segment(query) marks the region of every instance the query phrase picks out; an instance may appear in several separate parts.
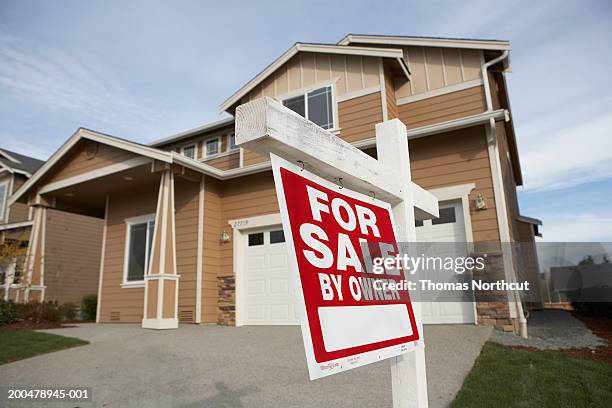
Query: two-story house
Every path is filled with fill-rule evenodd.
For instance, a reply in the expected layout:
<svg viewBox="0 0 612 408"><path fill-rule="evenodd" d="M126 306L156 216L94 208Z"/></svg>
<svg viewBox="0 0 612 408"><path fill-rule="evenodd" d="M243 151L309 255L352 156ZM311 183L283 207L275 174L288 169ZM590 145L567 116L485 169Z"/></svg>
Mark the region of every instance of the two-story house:
<svg viewBox="0 0 612 408"><path fill-rule="evenodd" d="M0 299L20 302L32 300L47 300L60 302L80 302L83 296L97 293L99 264L99 256L101 245L102 223L99 219L51 209L45 212L44 218L35 226L33 208L24 203L14 202L9 203L9 197L16 191L43 165L43 161L4 149L0 150ZM43 239L39 243L45 256L40 258L41 275L36 282L29 280L23 272L24 262L29 251L28 244L31 234L38 228ZM30 296L31 291L35 292L36 296Z"/></svg>
<svg viewBox="0 0 612 408"><path fill-rule="evenodd" d="M96 217L104 221L98 292L98 322L137 322L148 328L172 328L182 322L251 325L282 325L299 323L288 275L287 257L269 159L234 144L234 119L229 118L144 145L81 128L12 196L12 202L28 203L37 214L53 209ZM239 105L266 95L375 157L375 124L397 117L407 125L413 180L440 198L440 218L417 223L418 240L478 243L515 243L522 240L533 242L534 227L539 221L520 216L515 187L523 183L505 77L509 64L510 44L506 41L359 35L349 35L336 44L295 44L221 104L220 111L233 115ZM485 324L516 331L525 326L525 311L517 293L508 293L506 301L479 300L453 304L427 303L423 308L425 323ZM489 275L514 279L521 274L518 251L500 251L499 261ZM26 269L35 281L40 274L35 259L43 254L37 246ZM30 246L41 240L34 234Z"/></svg>

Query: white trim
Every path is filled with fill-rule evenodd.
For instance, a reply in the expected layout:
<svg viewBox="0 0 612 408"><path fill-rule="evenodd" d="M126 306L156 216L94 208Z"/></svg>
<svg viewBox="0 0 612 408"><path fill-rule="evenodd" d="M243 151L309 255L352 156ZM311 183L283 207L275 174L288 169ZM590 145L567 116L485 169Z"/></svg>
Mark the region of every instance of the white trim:
<svg viewBox="0 0 612 408"><path fill-rule="evenodd" d="M179 327L178 318L159 318L150 319L144 318L142 322L142 328L149 329L175 329ZM163 285L159 285L160 288Z"/></svg>
<svg viewBox="0 0 612 408"><path fill-rule="evenodd" d="M41 253L40 268L40 278L39 285L42 289L41 288L40 302L43 302L44 300L46 286L44 284L44 278L46 259L46 230L47 208L42 206L42 216L40 238L41 242L40 255Z"/></svg>
<svg viewBox="0 0 612 408"><path fill-rule="evenodd" d="M134 158L87 172L55 182L50 183L41 188L38 193L40 194L44 194L77 184L94 179L106 176L146 164L151 162L152 159L145 157L139 156Z"/></svg>
<svg viewBox="0 0 612 408"><path fill-rule="evenodd" d="M342 95L339 95L336 99L338 103L342 102L356 98L368 95L376 92L380 92L382 87L380 86L372 86L374 87L370 87L359 90L358 91L348 92Z"/></svg>
<svg viewBox="0 0 612 408"><path fill-rule="evenodd" d="M12 206L8 206L8 198L13 192L15 180L15 175L13 174L10 179L9 185L9 189L6 195L4 214L5 219L4 220L5 223L9 223L10 218L10 214Z"/></svg>
<svg viewBox="0 0 612 408"><path fill-rule="evenodd" d="M0 231L5 231L13 229L28 227L31 227L33 224L33 220L29 220L29 221L18 222L9 224L0 225ZM32 206L31 209L33 208Z"/></svg>
<svg viewBox="0 0 612 408"><path fill-rule="evenodd" d="M432 47L455 48L475 49L486 50L510 50L511 46L509 41L493 40L459 39L445 38L398 36L348 34L336 44L346 46L352 43L367 44L383 44L391 46L415 46Z"/></svg>
<svg viewBox="0 0 612 408"><path fill-rule="evenodd" d="M208 123L198 127L172 135L171 136L156 140L148 144L147 146L156 147L168 144L172 142L177 142L178 140L198 135L199 134L212 131L228 125L234 123L234 117L229 117L214 122Z"/></svg>
<svg viewBox="0 0 612 408"><path fill-rule="evenodd" d="M246 245L246 231L258 228L269 227L282 224L280 213L274 213L265 215L227 221L233 230L233 272L235 280L235 322L236 326L242 326L244 322L243 316L245 315L244 292L243 283L246 263L244 258L244 254Z"/></svg>
<svg viewBox="0 0 612 408"><path fill-rule="evenodd" d="M382 59L379 59L378 68L379 73L380 91L381 100L382 114L382 120L384 121L388 120L388 110L387 101L385 76L384 71Z"/></svg>
<svg viewBox="0 0 612 408"><path fill-rule="evenodd" d="M105 198L105 204L104 221L102 238L101 253L100 257L99 280L98 287L97 304L96 319L96 323L100 323L101 314L102 292L104 272L104 266L105 254L107 231L109 204L110 198L108 193Z"/></svg>
<svg viewBox="0 0 612 408"><path fill-rule="evenodd" d="M466 233L466 242L471 243L473 242L473 233L469 202L469 194L476 187L475 183L469 183L465 184L457 185L452 186L432 189L427 190L436 196L439 201L460 200L462 207L465 231Z"/></svg>
<svg viewBox="0 0 612 408"><path fill-rule="evenodd" d="M476 79L447 86L433 90L414 95L406 96L398 99L396 104L401 105L418 101L454 92L471 88L482 85L483 83L482 78Z"/></svg>
<svg viewBox="0 0 612 408"><path fill-rule="evenodd" d="M202 280L204 264L203 266L204 252L204 236L205 228L204 224L205 206L205 176L202 174L199 189L198 219L197 242L196 269L196 303L195 307L196 311L195 316L195 323L197 324L201 323L202 301L202 288L203 284Z"/></svg>
<svg viewBox="0 0 612 408"><path fill-rule="evenodd" d="M149 244L148 246L149 239L153 239L149 233L149 227L148 223L151 221L155 221L155 214L149 214L145 215L133 217L124 220L125 226L125 237L124 260L121 288L144 287L144 280L148 272L149 262ZM139 281L129 281L127 278L128 274L129 256L129 251L131 238L130 229L132 225L138 224L142 224L147 223L146 231L145 246L145 262L143 276L143 280ZM157 223L155 227L157 229Z"/></svg>
<svg viewBox="0 0 612 408"><path fill-rule="evenodd" d="M334 45L318 45L297 43L283 54L227 99L219 106L219 111L225 111L240 100L246 94L252 90L260 83L279 68L286 62L299 52L309 52L346 55L356 55L378 57L398 59L403 57L403 51L399 49L376 48L370 47L345 47Z"/></svg>
<svg viewBox="0 0 612 408"><path fill-rule="evenodd" d="M8 223L8 206L9 208L8 202L11 195L10 187L12 179L12 176L11 179L0 182L0 186L5 186L4 196L0 198L0 220L4 223Z"/></svg>
<svg viewBox="0 0 612 408"><path fill-rule="evenodd" d="M2 149L0 149L0 154L9 160L15 163L21 164L21 161L20 161Z"/></svg>

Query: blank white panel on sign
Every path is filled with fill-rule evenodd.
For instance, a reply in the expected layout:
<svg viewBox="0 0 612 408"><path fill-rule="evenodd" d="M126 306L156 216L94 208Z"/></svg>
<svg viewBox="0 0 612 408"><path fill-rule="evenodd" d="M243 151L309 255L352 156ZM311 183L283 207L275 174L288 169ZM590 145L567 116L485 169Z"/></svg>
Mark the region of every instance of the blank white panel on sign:
<svg viewBox="0 0 612 408"><path fill-rule="evenodd" d="M393 304L389 305L324 307L317 308L320 321L325 349L329 352L409 336L413 334L408 311L405 304Z"/></svg>

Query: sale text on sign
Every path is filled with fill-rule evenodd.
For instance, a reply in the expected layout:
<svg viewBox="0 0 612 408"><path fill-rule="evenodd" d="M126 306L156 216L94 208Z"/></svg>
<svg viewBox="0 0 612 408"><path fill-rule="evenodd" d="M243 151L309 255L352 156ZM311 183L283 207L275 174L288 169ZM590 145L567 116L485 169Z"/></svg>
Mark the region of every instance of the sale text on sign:
<svg viewBox="0 0 612 408"><path fill-rule="evenodd" d="M393 285L385 285L383 290L376 280L390 283L404 281L404 273L401 269L385 268L382 274L373 272L372 259L397 255L397 247L392 212L389 204L339 186L321 178L275 155L271 155L275 183L292 270L294 286L299 299L303 335L311 380L398 355L413 350L419 337L416 321L407 291L387 289Z"/></svg>

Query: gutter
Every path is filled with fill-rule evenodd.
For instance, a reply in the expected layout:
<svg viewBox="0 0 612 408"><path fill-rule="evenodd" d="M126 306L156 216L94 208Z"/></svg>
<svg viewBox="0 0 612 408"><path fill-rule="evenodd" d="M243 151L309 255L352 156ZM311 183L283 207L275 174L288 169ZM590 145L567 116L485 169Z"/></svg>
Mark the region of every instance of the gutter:
<svg viewBox="0 0 612 408"><path fill-rule="evenodd" d="M495 142L493 145L488 140L489 152L489 156L494 174L494 187L498 224L500 231L500 239L502 243L507 242L502 247L504 262L504 269L512 271L512 279L516 282L516 272L514 268L513 254L508 252L508 247L511 243L508 221L508 214L506 206L505 195L499 153L498 143L496 134L495 121L490 119L487 136L491 135ZM490 85L488 75L488 69L492 66L508 58L510 52L506 49L500 56L488 62L482 64L482 68L483 85L485 89L486 112L492 112L493 108ZM527 322L518 290L512 291L519 325L519 333L522 338L528 338ZM499 185L495 186L497 178Z"/></svg>

